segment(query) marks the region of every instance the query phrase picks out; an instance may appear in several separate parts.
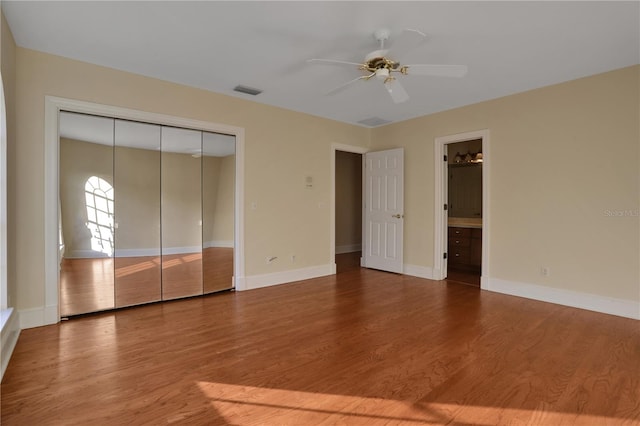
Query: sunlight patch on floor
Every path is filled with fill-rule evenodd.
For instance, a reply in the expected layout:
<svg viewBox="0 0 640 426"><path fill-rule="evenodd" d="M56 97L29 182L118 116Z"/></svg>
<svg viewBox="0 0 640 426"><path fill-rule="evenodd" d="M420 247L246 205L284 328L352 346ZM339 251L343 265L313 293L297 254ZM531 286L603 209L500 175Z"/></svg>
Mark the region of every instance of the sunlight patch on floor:
<svg viewBox="0 0 640 426"><path fill-rule="evenodd" d="M141 262L134 264L122 267L116 268L116 278L121 278L129 275L134 274L148 270L157 268L157 263L152 261L141 261Z"/></svg>
<svg viewBox="0 0 640 426"><path fill-rule="evenodd" d="M347 421L351 424L385 424L389 423L406 425L417 424L427 425L458 424L488 425L503 424L531 425L552 424L590 425L599 424L615 425L624 423L624 419L615 419L583 414L554 412L547 404L542 403L534 410L499 407L474 406L438 403L413 403L409 401L403 401L347 395L338 395L207 382L197 382L198 386L204 395L210 400L213 407L231 423L256 424L264 423L273 424L317 424L324 422Z"/></svg>
<svg viewBox="0 0 640 426"><path fill-rule="evenodd" d="M302 424L317 424L328 418L347 418L368 423L377 421L384 422L400 422L404 424L439 424L440 418L426 415L420 409L414 410L408 402L373 398L316 393L206 382L198 382L199 387L203 393L211 402L215 409L231 423L235 423L243 419L266 422L270 424Z"/></svg>

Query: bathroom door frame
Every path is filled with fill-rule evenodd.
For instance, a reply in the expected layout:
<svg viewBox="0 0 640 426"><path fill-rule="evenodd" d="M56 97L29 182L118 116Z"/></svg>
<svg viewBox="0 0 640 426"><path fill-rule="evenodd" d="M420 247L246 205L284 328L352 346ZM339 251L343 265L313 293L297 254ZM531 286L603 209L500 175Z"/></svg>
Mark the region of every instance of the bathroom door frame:
<svg viewBox="0 0 640 426"><path fill-rule="evenodd" d="M121 119L233 135L236 139L235 202L234 245L234 286L236 290L245 290L244 227L244 128L217 123L196 120L101 104L51 96L45 96L45 147L44 170L45 174L44 195L44 241L45 283L45 306L40 323L44 325L53 324L60 322L59 299L59 258L58 241L59 157L59 112L65 111L103 116L108 118Z"/></svg>
<svg viewBox="0 0 640 426"><path fill-rule="evenodd" d="M491 162L490 147L490 134L488 129L449 135L435 138L434 149L434 168L435 172L434 205L434 258L433 279L440 280L446 278L447 270L447 262L443 254L447 252L447 215L444 209L444 204L447 197L448 184L447 180L448 172L444 159L446 152L446 145L453 143L478 139L482 139L483 160L482 169L482 221L483 225L482 234L482 244L481 289L488 289L490 274L490 224L490 166Z"/></svg>

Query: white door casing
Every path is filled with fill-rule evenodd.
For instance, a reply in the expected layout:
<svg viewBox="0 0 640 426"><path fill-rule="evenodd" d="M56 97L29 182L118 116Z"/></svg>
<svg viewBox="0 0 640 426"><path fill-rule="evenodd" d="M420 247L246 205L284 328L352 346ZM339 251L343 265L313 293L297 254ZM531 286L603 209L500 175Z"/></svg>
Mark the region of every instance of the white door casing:
<svg viewBox="0 0 640 426"><path fill-rule="evenodd" d="M448 214L443 207L447 201L447 164L443 159L448 144L477 139L482 139L483 162L482 171L482 255L481 278L481 289L487 289L490 275L490 209L489 205L490 195L490 166L491 162L490 143L490 133L488 129L449 135L435 138L434 148L434 169L435 173L434 204L434 258L433 279L437 280L446 279L448 263L443 255L447 250L447 238Z"/></svg>
<svg viewBox="0 0 640 426"><path fill-rule="evenodd" d="M365 192L364 197L365 211L364 218L365 244L363 252L363 262L365 267L398 273L403 273L403 235L404 213L404 148L398 148L389 150L365 153Z"/></svg>

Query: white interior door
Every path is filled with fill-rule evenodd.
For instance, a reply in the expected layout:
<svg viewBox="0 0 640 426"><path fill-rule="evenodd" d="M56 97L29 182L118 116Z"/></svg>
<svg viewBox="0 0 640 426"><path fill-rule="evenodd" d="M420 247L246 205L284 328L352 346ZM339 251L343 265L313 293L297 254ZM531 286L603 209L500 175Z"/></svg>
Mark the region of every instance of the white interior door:
<svg viewBox="0 0 640 426"><path fill-rule="evenodd" d="M403 206L404 148L365 153L365 209L364 220L365 246L363 252L363 266L398 273L403 273L403 225L404 219Z"/></svg>

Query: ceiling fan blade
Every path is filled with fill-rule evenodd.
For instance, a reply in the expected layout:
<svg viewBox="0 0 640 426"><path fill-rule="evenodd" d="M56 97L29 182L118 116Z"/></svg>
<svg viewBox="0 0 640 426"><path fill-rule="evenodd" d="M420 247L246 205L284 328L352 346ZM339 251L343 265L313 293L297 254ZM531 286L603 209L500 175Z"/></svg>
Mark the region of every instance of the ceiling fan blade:
<svg viewBox="0 0 640 426"><path fill-rule="evenodd" d="M405 54L417 47L427 40L427 35L418 30L410 29L404 29L402 32L392 44L389 49L389 55L399 60L401 60Z"/></svg>
<svg viewBox="0 0 640 426"><path fill-rule="evenodd" d="M361 76L352 80L349 81L333 89L326 93L327 96L333 95L342 91L349 87L352 84L360 80L368 79L374 76L375 74L374 72L373 74L365 76Z"/></svg>
<svg viewBox="0 0 640 426"><path fill-rule="evenodd" d="M406 75L422 75L431 76L454 77L463 77L468 71L468 67L465 65L442 65L420 64L408 65L404 66L406 70Z"/></svg>
<svg viewBox="0 0 640 426"><path fill-rule="evenodd" d="M409 96L398 80L394 78L388 78L384 84L388 92L395 103L401 103L407 101L409 98Z"/></svg>
<svg viewBox="0 0 640 426"><path fill-rule="evenodd" d="M319 63L330 64L347 65L360 67L364 64L358 63L339 60L327 59L317 59L313 58L315 59L309 59L305 62L310 63Z"/></svg>

